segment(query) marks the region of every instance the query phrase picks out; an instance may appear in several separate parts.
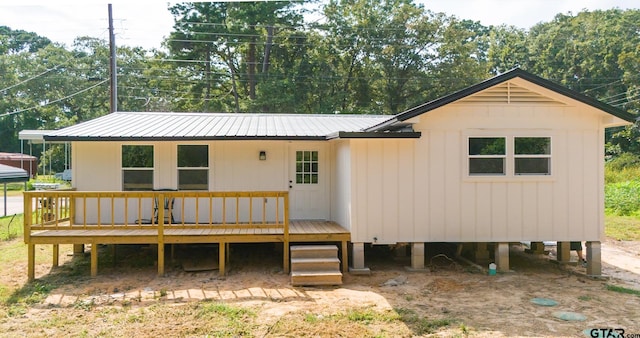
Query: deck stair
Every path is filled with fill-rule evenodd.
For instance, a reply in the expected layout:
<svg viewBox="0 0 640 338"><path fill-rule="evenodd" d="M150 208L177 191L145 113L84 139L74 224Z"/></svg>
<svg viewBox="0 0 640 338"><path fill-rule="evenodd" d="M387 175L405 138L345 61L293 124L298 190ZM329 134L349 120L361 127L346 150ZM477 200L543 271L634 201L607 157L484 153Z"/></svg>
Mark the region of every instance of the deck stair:
<svg viewBox="0 0 640 338"><path fill-rule="evenodd" d="M291 259L291 284L295 286L310 285L342 285L342 274L340 271L340 261L338 258L338 248L334 245L295 245L290 247Z"/></svg>

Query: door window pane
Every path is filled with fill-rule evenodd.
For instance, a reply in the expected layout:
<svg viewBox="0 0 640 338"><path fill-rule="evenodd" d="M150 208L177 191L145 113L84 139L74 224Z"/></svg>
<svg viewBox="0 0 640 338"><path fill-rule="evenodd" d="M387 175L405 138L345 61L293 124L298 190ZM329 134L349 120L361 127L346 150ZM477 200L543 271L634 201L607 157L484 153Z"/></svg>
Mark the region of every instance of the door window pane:
<svg viewBox="0 0 640 338"><path fill-rule="evenodd" d="M296 151L296 184L318 184L318 175L319 171L318 160L318 151Z"/></svg>

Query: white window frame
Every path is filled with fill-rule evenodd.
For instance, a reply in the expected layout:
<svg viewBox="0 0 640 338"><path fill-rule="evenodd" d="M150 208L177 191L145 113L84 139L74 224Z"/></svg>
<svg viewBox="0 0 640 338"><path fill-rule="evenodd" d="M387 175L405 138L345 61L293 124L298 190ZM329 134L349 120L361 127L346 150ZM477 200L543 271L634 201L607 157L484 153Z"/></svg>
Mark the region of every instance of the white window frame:
<svg viewBox="0 0 640 338"><path fill-rule="evenodd" d="M180 189L180 171L199 170L206 171L207 183L207 187L202 189L194 189L198 191L210 191L211 181L210 173L211 171L211 145L207 144L178 144L175 149L176 151L176 185L179 190L186 190L188 189ZM207 147L207 167L181 167L179 161L179 152L180 146L203 146Z"/></svg>
<svg viewBox="0 0 640 338"><path fill-rule="evenodd" d="M554 153L554 138L551 131L546 129L534 130L499 130L484 129L480 130L467 130L463 132L463 164L462 173L464 181L547 181L554 180L554 163L553 159ZM469 167L470 158L483 158L496 157L499 155L469 155L469 141L472 138L505 138L505 149L506 153L504 166L505 168L505 174L470 174ZM550 143L550 149L549 154L539 155L515 155L515 138L548 138ZM515 158L549 158L549 174L516 174L515 169Z"/></svg>
<svg viewBox="0 0 640 338"><path fill-rule="evenodd" d="M551 136L513 136L513 165L513 174L516 176L550 176L552 173L552 140ZM517 138L544 138L549 139L549 154L515 154L515 143ZM548 173L517 173L516 170L515 161L519 158L544 158L548 159Z"/></svg>
<svg viewBox="0 0 640 338"><path fill-rule="evenodd" d="M125 190L125 171L151 171L152 179L151 186L149 191L153 190L155 187L156 176L155 178L156 170L155 171L156 161L155 159L156 155L156 147L152 144L120 144L119 160L121 169L121 187L122 191L132 191L130 190ZM153 165L150 167L124 167L122 161L123 161L122 154L124 146L150 146L152 149L152 161Z"/></svg>
<svg viewBox="0 0 640 338"><path fill-rule="evenodd" d="M503 176L507 175L508 149L508 138L501 136L468 136L467 139L467 150L466 152L468 156L467 163L467 171L466 171L469 176ZM498 155L472 155L468 153L470 152L469 145L472 139L477 139L479 138L494 138L498 139L501 138L505 140L505 150L504 154ZM503 159L503 173L470 173L470 159Z"/></svg>

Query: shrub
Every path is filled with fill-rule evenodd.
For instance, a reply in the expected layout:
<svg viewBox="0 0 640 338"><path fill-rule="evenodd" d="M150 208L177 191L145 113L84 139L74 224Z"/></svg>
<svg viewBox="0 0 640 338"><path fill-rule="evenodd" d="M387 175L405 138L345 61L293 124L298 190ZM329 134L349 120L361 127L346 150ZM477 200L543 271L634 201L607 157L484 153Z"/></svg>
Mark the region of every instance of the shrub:
<svg viewBox="0 0 640 338"><path fill-rule="evenodd" d="M640 157L637 155L628 153L624 153L617 157L605 163L605 183L613 183L630 181L640 179Z"/></svg>
<svg viewBox="0 0 640 338"><path fill-rule="evenodd" d="M605 186L605 208L608 213L618 215L635 215L640 209L640 181L628 181L626 182L610 183Z"/></svg>

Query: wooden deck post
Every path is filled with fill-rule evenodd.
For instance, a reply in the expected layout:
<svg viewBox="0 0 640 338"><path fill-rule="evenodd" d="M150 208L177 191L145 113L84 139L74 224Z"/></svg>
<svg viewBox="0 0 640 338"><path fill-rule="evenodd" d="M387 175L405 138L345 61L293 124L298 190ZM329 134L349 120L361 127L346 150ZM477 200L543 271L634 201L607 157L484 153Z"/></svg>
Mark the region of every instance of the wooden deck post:
<svg viewBox="0 0 640 338"><path fill-rule="evenodd" d="M23 222L24 228L23 230L24 240L26 244L30 244L30 234L31 226L33 221L32 208L32 199L31 194L27 192L28 193L24 193L23 200L23 214L24 218Z"/></svg>
<svg viewBox="0 0 640 338"><path fill-rule="evenodd" d="M23 220L24 230L23 234L24 236L24 240L27 245L28 261L28 281L30 282L34 281L35 277L35 244L31 244L30 234L32 221L32 198L30 193L25 192L23 198L23 202L24 222Z"/></svg>
<svg viewBox="0 0 640 338"><path fill-rule="evenodd" d="M165 274L164 265L165 248L164 245L164 218L165 208L163 207L164 203L164 194L159 194L157 197L159 205L158 210L158 222L157 226L158 232L158 257L157 261L158 267L158 276L162 276Z"/></svg>
<svg viewBox="0 0 640 338"><path fill-rule="evenodd" d="M285 274L290 274L290 260L289 231L289 195L287 191L284 195L284 227L283 231L284 237L283 259L284 261L283 268Z"/></svg>
<svg viewBox="0 0 640 338"><path fill-rule="evenodd" d="M28 281L30 282L34 281L35 277L35 244L28 243L27 247L28 251Z"/></svg>
<svg viewBox="0 0 640 338"><path fill-rule="evenodd" d="M226 257L226 250L227 243L223 242L219 242L219 275L223 277L226 273L225 269Z"/></svg>
<svg viewBox="0 0 640 338"><path fill-rule="evenodd" d="M348 242L343 240L341 243L342 268L341 269L344 274L348 271Z"/></svg>
<svg viewBox="0 0 640 338"><path fill-rule="evenodd" d="M59 244L53 244L52 255L53 261L52 263L53 267L58 267L59 265Z"/></svg>
<svg viewBox="0 0 640 338"><path fill-rule="evenodd" d="M95 241L91 243L91 265L90 263L91 269L91 277L95 277L97 276L98 268L98 245Z"/></svg>

